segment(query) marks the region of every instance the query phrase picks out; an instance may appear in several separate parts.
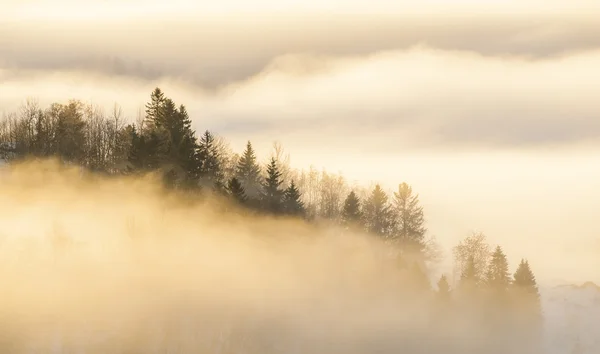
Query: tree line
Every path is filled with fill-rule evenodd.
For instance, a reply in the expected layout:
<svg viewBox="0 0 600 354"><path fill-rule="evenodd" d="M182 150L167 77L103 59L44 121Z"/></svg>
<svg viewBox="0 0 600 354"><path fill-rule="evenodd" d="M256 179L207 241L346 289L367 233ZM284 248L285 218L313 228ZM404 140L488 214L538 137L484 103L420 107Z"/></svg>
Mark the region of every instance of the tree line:
<svg viewBox="0 0 600 354"><path fill-rule="evenodd" d="M511 275L507 259L500 245L492 251L483 234L472 234L454 248L455 266L458 280L451 281L443 274L434 287L427 273L427 262L435 258L435 245L427 235L424 213L418 197L410 185L404 182L390 195L378 184L369 190L356 186L350 187L343 177L312 168L307 171L292 171L280 145L275 145L273 154L264 166L259 162L250 140L240 155L232 152L225 141L208 130L197 137L185 106L176 104L157 87L151 94L143 115L137 122L128 124L117 106L108 115L100 108L72 100L65 104L55 103L44 109L30 100L17 112L6 115L0 124L0 157L10 162L32 157L39 158L55 157L68 164L76 164L95 172L113 175L131 175L152 172L160 174L166 188L181 190L191 193L210 193L230 198L247 212L300 218L314 222L328 221L343 228L381 238L398 254L399 266L407 271L412 282L411 291L417 291L419 297L430 296L434 314L441 316L436 325L451 333L457 318L476 324L473 342L455 344L464 352L476 353L484 349L488 352L509 353L517 342L522 352L531 353L539 352L542 318L540 299L535 277L527 261L523 259ZM495 341L494 349L489 349L490 341Z"/></svg>

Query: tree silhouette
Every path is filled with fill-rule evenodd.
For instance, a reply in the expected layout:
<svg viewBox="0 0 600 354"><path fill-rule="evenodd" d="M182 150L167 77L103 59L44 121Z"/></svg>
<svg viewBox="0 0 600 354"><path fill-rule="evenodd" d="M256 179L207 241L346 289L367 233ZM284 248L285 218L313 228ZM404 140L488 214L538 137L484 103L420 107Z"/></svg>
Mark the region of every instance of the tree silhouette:
<svg viewBox="0 0 600 354"><path fill-rule="evenodd" d="M347 227L349 226L360 225L363 215L360 204L360 200L354 191L351 191L346 198L343 206L341 218L342 224Z"/></svg>
<svg viewBox="0 0 600 354"><path fill-rule="evenodd" d="M268 212L275 214L281 213L283 210L283 202L284 192L280 188L283 181L281 179L281 173L279 170L277 162L275 158L271 158L269 165L267 167L267 176L264 182L263 187L262 198L261 198L263 209Z"/></svg>
<svg viewBox="0 0 600 354"><path fill-rule="evenodd" d="M295 184L294 180L292 179L289 186L284 193L284 209L286 213L290 215L301 216L305 214L304 204L301 200L301 194Z"/></svg>

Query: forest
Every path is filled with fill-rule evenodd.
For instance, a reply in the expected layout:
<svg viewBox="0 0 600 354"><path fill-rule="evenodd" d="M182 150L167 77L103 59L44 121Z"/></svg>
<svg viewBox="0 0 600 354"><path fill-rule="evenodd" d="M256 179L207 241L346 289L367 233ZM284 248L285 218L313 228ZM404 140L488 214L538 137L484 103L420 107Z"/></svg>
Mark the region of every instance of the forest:
<svg viewBox="0 0 600 354"><path fill-rule="evenodd" d="M399 183L397 190L390 193L378 184L369 189L362 186L350 185L343 176L313 169L297 170L290 168L289 159L280 144L275 144L271 155L264 162L257 156L250 140L242 153L233 152L224 138L208 130L200 134L194 131L186 107L169 99L159 87L151 93L144 112L133 124L116 105L109 114L101 108L75 100L41 107L34 101L28 101L17 111L5 115L0 124L0 157L10 164L25 160L54 158L67 165L78 166L91 173L106 177L155 175L159 177L165 190L184 194L198 199L217 198L230 206L223 213L242 214L252 218L268 218L292 220L318 227L333 227L341 233L352 233L378 240L389 250L394 265L400 272L403 292L395 297L406 304L425 301L426 328L439 335L435 341L418 340L407 334L398 334L406 353L518 353L533 354L542 352L543 313L536 279L528 261L524 259L512 270L501 245L489 245L483 233L474 233L466 237L452 249L455 273L433 277L431 267L442 257L434 238L428 236L425 213L417 192L406 182Z"/></svg>

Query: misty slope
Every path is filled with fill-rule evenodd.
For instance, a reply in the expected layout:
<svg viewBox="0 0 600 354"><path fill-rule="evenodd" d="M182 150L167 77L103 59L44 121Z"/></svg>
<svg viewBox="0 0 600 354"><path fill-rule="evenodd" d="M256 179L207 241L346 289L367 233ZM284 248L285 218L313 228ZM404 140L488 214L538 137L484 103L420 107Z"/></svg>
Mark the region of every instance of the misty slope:
<svg viewBox="0 0 600 354"><path fill-rule="evenodd" d="M542 303L546 320L545 345L547 354L557 354L572 353L578 339L581 345L581 354L600 353L600 287L593 283L589 282L579 286L570 284L544 288L541 289L542 297Z"/></svg>

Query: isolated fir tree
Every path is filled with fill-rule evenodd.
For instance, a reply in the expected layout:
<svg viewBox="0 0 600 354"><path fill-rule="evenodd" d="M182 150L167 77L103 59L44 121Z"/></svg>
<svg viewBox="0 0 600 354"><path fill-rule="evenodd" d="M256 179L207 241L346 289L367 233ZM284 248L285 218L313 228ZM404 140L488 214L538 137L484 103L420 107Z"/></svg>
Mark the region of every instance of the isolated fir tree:
<svg viewBox="0 0 600 354"><path fill-rule="evenodd" d="M276 214L283 212L283 202L284 192L281 188L282 181L281 176L282 174L279 169L276 158L272 157L267 168L267 176L264 181L261 201L262 207L265 211Z"/></svg>
<svg viewBox="0 0 600 354"><path fill-rule="evenodd" d="M247 202L247 197L244 189L242 185L236 177L232 177L228 182L227 187L227 191L230 196L239 203L243 205Z"/></svg>
<svg viewBox="0 0 600 354"><path fill-rule="evenodd" d="M200 165L199 173L200 185L218 191L222 191L224 186L224 177L223 168L221 165L220 153L214 137L212 133L207 130L199 139L197 152Z"/></svg>
<svg viewBox="0 0 600 354"><path fill-rule="evenodd" d="M524 290L529 293L536 297L539 297L539 293L536 279L531 269L527 260L522 259L516 271L515 271L513 284L516 288Z"/></svg>
<svg viewBox="0 0 600 354"><path fill-rule="evenodd" d="M526 311L532 313L536 317L541 316L541 310L540 295L535 276L532 271L527 260L522 259L514 275L514 279L512 285L516 298L516 300L520 306L522 311Z"/></svg>
<svg viewBox="0 0 600 354"><path fill-rule="evenodd" d="M524 350L529 353L542 353L543 319L542 310L539 291L535 277L527 261L522 259L515 273L512 286L513 294L513 309L515 320L514 327L519 331L519 335Z"/></svg>
<svg viewBox="0 0 600 354"><path fill-rule="evenodd" d="M301 199L301 194L295 184L294 180L292 179L289 186L284 193L284 209L286 214L298 216L304 215L305 211L304 204Z"/></svg>
<svg viewBox="0 0 600 354"><path fill-rule="evenodd" d="M347 226L355 226L360 225L363 215L361 209L360 200L354 191L351 191L346 198L343 205L341 219L342 225Z"/></svg>
<svg viewBox="0 0 600 354"><path fill-rule="evenodd" d="M419 204L419 199L418 195L413 193L412 188L406 183L401 183L398 188L398 192L394 192L393 204L393 208L396 214L395 230L393 236L403 247L412 251L423 252L426 246L425 237L426 232L423 209Z"/></svg>
<svg viewBox="0 0 600 354"><path fill-rule="evenodd" d="M250 141L248 141L245 149L238 161L236 167L235 175L244 187L249 198L258 198L261 188L261 169L257 161L254 150Z"/></svg>
<svg viewBox="0 0 600 354"><path fill-rule="evenodd" d="M371 233L387 239L390 237L394 227L394 212L388 202L388 197L379 184L377 184L369 197L365 202L363 207L363 211L366 230Z"/></svg>
<svg viewBox="0 0 600 354"><path fill-rule="evenodd" d="M509 287L511 282L508 263L506 256L500 246L497 246L491 257L486 274L486 284L494 293L504 293Z"/></svg>

